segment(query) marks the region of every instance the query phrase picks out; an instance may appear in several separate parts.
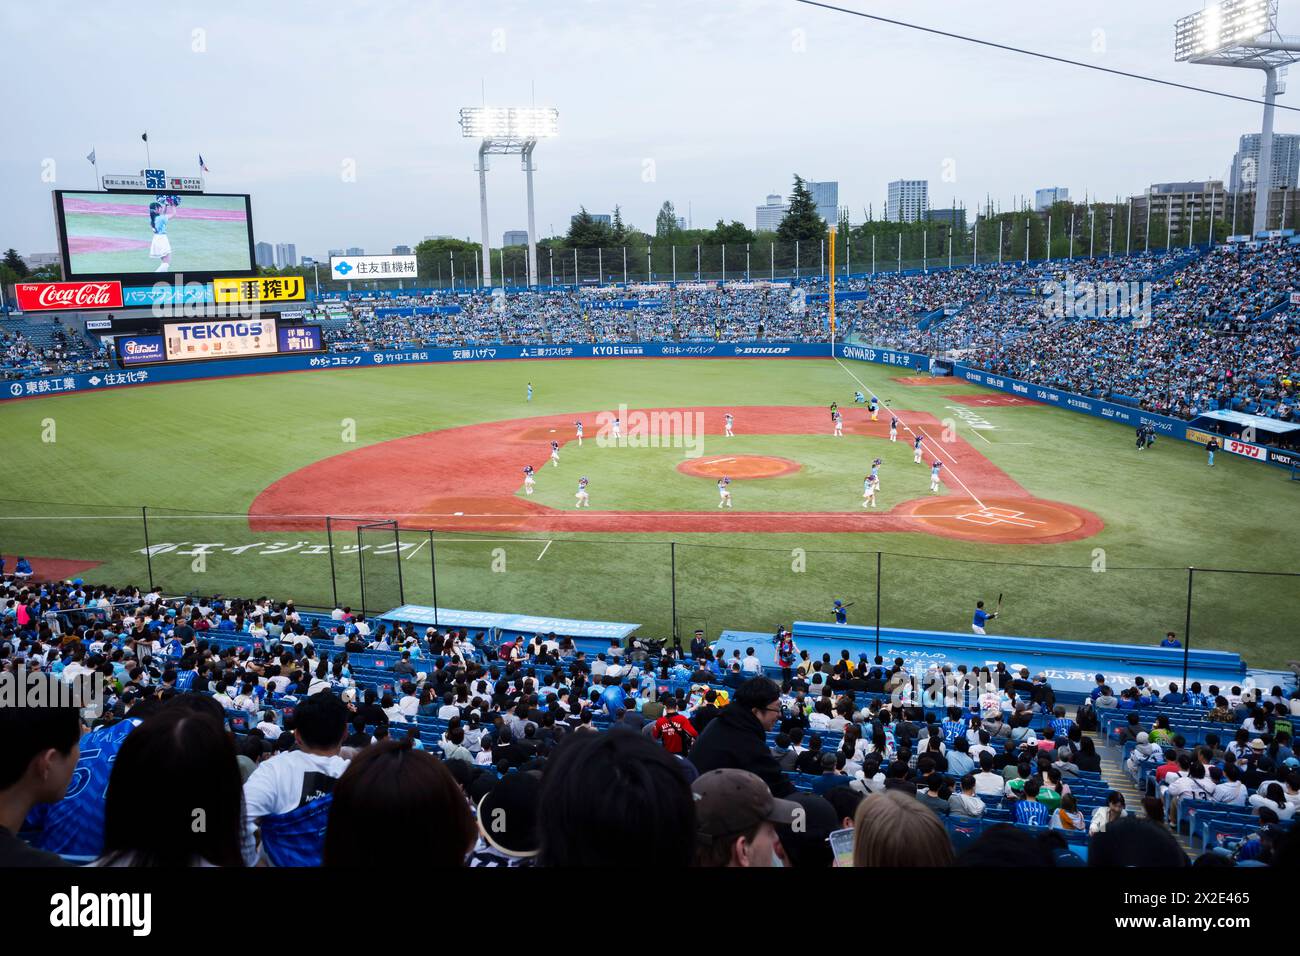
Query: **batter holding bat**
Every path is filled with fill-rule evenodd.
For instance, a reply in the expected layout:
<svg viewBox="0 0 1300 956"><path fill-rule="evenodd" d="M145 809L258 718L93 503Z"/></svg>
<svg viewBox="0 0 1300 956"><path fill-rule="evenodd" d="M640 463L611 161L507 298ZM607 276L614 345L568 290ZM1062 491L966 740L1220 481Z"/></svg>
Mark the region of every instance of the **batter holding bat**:
<svg viewBox="0 0 1300 956"><path fill-rule="evenodd" d="M985 604L982 600L978 601L974 613L972 621L972 630L974 634L983 635L986 633L985 626L988 621L999 617L1002 600L1002 595L1000 592L997 602L997 609L993 612L988 612L984 610Z"/></svg>
<svg viewBox="0 0 1300 956"><path fill-rule="evenodd" d="M846 604L839 600L835 600L832 611L834 618L835 624L847 624L847 609L857 602L850 602Z"/></svg>

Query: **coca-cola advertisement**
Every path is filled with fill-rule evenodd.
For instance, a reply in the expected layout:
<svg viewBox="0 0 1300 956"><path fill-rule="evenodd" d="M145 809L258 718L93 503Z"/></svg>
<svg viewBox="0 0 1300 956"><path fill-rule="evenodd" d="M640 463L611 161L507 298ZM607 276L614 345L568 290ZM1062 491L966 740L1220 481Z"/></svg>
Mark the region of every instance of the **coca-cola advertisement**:
<svg viewBox="0 0 1300 956"><path fill-rule="evenodd" d="M17 302L22 311L39 311L118 308L122 307L122 290L120 281L19 283L15 287Z"/></svg>

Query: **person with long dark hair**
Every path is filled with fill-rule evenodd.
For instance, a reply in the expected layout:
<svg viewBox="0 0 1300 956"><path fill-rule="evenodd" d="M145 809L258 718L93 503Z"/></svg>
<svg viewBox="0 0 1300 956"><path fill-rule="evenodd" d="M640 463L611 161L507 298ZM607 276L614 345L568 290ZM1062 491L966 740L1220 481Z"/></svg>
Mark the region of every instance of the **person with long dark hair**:
<svg viewBox="0 0 1300 956"><path fill-rule="evenodd" d="M170 271L170 260L172 251L169 239L167 235L168 214L168 206L161 198L157 201L151 202L148 207L152 236L149 253L149 258L162 260L154 272L165 272Z"/></svg>
<svg viewBox="0 0 1300 956"><path fill-rule="evenodd" d="M205 712L190 707L169 706L144 720L123 742L113 766L104 803L104 847L96 866L171 867L206 866L243 867L241 844L243 832L242 783L234 745L220 722Z"/></svg>
<svg viewBox="0 0 1300 956"><path fill-rule="evenodd" d="M408 740L377 743L360 752L335 784L324 846L323 865L331 867L376 867L389 863L394 846L404 847L423 864L444 867L462 866L474 845L478 832L463 792L445 765L426 752L414 749Z"/></svg>

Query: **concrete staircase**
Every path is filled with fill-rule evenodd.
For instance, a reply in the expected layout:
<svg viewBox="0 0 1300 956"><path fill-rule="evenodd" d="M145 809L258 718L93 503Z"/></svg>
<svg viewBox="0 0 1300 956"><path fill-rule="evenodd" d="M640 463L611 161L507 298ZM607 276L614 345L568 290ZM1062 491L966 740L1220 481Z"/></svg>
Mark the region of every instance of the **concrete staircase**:
<svg viewBox="0 0 1300 956"><path fill-rule="evenodd" d="M1102 778L1114 789L1123 794L1128 811L1140 813L1144 793L1140 791L1123 767L1122 760L1122 749L1108 744L1099 733L1091 733L1097 752L1100 756ZM1193 860L1200 852L1193 849L1186 835L1180 833L1175 835L1181 847Z"/></svg>

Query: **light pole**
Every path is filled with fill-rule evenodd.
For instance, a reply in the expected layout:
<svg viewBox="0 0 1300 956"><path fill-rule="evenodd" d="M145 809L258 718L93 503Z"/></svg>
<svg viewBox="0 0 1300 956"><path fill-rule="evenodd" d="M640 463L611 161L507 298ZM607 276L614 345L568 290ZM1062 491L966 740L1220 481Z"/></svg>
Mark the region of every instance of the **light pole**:
<svg viewBox="0 0 1300 956"><path fill-rule="evenodd" d="M460 123L463 137L478 139L480 143L476 170L479 174L481 230L482 234L483 286L491 286L491 270L486 177L489 155L520 155L526 178L528 234L528 286L538 285L532 154L538 140L557 135L558 111L552 108L530 108L514 109L479 107L460 109Z"/></svg>
<svg viewBox="0 0 1300 956"><path fill-rule="evenodd" d="M1300 41L1285 37L1277 31L1278 0L1219 0L1203 10L1181 18L1175 24L1175 62L1262 70L1265 75L1263 117L1255 186L1254 235L1266 230L1270 191L1273 183L1272 155L1275 99L1285 89L1279 82L1279 71L1300 59Z"/></svg>

